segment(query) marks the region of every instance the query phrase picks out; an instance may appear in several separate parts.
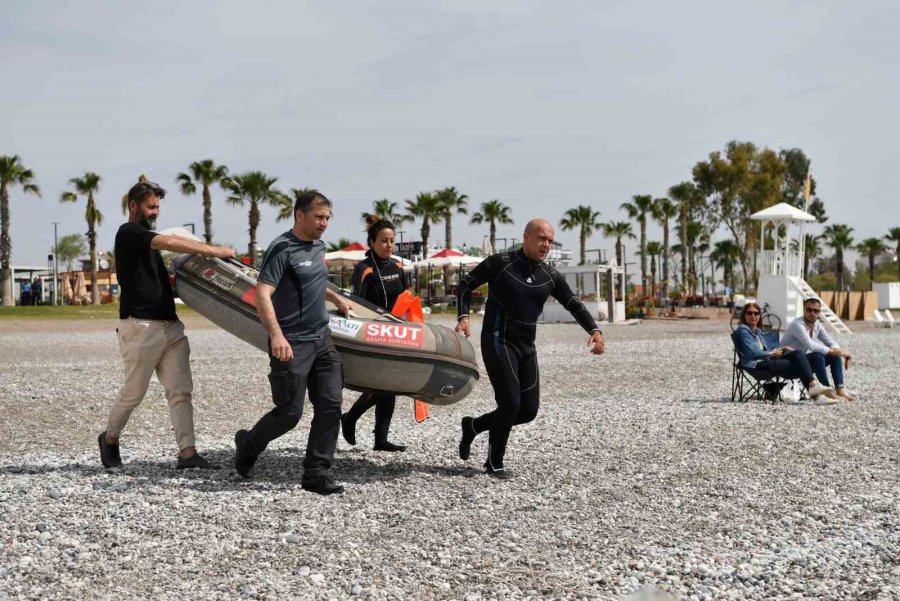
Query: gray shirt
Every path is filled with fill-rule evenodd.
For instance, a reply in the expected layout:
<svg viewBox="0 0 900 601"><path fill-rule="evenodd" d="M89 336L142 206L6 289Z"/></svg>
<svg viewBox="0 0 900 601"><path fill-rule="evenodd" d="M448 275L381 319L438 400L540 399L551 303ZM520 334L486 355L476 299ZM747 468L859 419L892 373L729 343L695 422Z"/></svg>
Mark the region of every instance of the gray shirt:
<svg viewBox="0 0 900 601"><path fill-rule="evenodd" d="M318 339L328 330L329 318L326 308L325 294L328 272L324 257L325 245L321 240L301 241L290 230L276 238L270 245L257 280L276 287L272 300L279 326L286 339L291 342L298 342Z"/></svg>

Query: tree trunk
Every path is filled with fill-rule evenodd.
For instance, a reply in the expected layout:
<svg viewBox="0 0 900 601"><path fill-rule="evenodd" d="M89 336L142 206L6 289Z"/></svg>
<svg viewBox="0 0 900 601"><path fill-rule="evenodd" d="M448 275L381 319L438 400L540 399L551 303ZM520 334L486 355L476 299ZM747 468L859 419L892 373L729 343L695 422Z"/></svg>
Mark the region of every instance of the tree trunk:
<svg viewBox="0 0 900 601"><path fill-rule="evenodd" d="M489 238L490 242L490 246L493 253L497 253L496 242L496 227L495 220L491 218L490 222L490 229L489 227L490 234Z"/></svg>
<svg viewBox="0 0 900 601"><path fill-rule="evenodd" d="M624 264L622 254L622 248L621 237L617 237L615 247L616 259L618 267L624 269ZM624 280L625 275L624 273L616 275L618 281L614 292L614 296L619 294L619 292L625 283ZM616 298L616 300L625 300L621 298Z"/></svg>
<svg viewBox="0 0 900 601"><path fill-rule="evenodd" d="M96 232L93 223L88 223L89 228L87 234L90 252L90 262L91 304L96 305L100 305L100 298L97 279L97 261L96 238Z"/></svg>
<svg viewBox="0 0 900 601"><path fill-rule="evenodd" d="M870 286L870 290L874 290L875 268L875 253L870 252L868 257L869 263L869 272Z"/></svg>
<svg viewBox="0 0 900 601"><path fill-rule="evenodd" d="M2 306L15 306L15 301L12 292L12 286L10 266L11 254L11 238L9 232L10 224L9 199L7 186L4 182L0 187L0 267L2 267L2 277L0 277L0 295L2 295Z"/></svg>
<svg viewBox="0 0 900 601"><path fill-rule="evenodd" d="M424 218L422 227L421 231L423 250L423 259L428 259L428 244L430 232L430 226L427 219L428 218Z"/></svg>
<svg viewBox="0 0 900 601"><path fill-rule="evenodd" d="M211 196L208 184L204 184L203 193L203 209L204 229L204 233L206 244L211 245L213 237L212 230L211 203Z"/></svg>
<svg viewBox="0 0 900 601"><path fill-rule="evenodd" d="M249 245L248 250L251 260L251 266L255 268L257 267L257 254L256 250L257 246L256 234L258 226L260 222L260 213L257 200L250 200L249 223Z"/></svg>
<svg viewBox="0 0 900 601"><path fill-rule="evenodd" d="M687 234L687 211L683 206L680 218L681 225L679 234L681 247L681 256L682 260L681 265L681 287L684 293L687 294L687 265L686 256L688 251Z"/></svg>
<svg viewBox="0 0 900 601"><path fill-rule="evenodd" d="M641 278L643 295L646 295L647 287L647 278L646 233L646 217L642 217L640 220L641 236L640 244L641 266Z"/></svg>
<svg viewBox="0 0 900 601"><path fill-rule="evenodd" d="M839 247L836 251L836 272L839 291L844 291L843 270L843 259L842 252Z"/></svg>
<svg viewBox="0 0 900 601"><path fill-rule="evenodd" d="M665 218L663 224L664 231L663 234L663 259L662 274L661 289L663 298L668 298L669 278L669 225L668 218Z"/></svg>

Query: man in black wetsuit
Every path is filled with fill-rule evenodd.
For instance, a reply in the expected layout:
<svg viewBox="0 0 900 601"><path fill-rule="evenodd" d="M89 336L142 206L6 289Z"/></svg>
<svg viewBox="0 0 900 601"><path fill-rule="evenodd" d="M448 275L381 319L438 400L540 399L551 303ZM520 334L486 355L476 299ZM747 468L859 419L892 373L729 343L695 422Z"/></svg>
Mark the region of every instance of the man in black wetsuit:
<svg viewBox="0 0 900 601"><path fill-rule="evenodd" d="M460 281L458 297L458 324L455 331L471 336L468 313L472 291L484 283L489 285L481 339L481 349L485 367L494 390L497 408L493 411L476 418L467 416L462 419L462 437L459 448L460 459L468 460L472 442L477 434L489 430L489 447L485 469L488 474L502 478L510 477L503 464L507 441L513 425L528 423L536 417L539 404L539 376L535 346L536 322L548 297L552 295L567 309L590 335L588 344L592 353L598 355L604 353L605 345L601 331L587 309L573 293L562 275L544 262L554 240L554 228L545 219L533 219L525 227L522 249L489 256Z"/></svg>

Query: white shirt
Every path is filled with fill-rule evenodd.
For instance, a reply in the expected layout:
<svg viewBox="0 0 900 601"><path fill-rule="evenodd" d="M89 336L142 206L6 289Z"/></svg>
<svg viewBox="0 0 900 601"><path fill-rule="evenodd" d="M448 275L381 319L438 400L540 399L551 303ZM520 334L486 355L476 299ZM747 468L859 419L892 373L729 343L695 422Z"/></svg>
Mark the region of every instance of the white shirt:
<svg viewBox="0 0 900 601"><path fill-rule="evenodd" d="M831 349L836 348L840 347L827 333L819 320L815 321L812 327L812 334L810 334L807 323L802 316L793 320L787 328L781 341L781 345L808 352L817 352L825 354Z"/></svg>

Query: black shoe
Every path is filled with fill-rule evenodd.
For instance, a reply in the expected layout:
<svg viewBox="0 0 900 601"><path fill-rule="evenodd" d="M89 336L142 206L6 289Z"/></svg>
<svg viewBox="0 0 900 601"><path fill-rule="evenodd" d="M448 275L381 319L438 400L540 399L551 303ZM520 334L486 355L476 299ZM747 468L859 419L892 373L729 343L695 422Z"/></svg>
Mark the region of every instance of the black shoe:
<svg viewBox="0 0 900 601"><path fill-rule="evenodd" d="M304 477L301 483L301 488L321 495L330 495L344 492L344 487L336 483L330 475L321 475L308 478Z"/></svg>
<svg viewBox="0 0 900 601"><path fill-rule="evenodd" d="M459 447L459 455L462 460L468 460L470 453L470 447L477 434L474 428L474 419L470 416L462 417L461 424L462 435Z"/></svg>
<svg viewBox="0 0 900 601"><path fill-rule="evenodd" d="M351 445L356 445L355 430L356 421L351 419L347 413L341 414L341 428L342 434L347 443Z"/></svg>
<svg viewBox="0 0 900 601"><path fill-rule="evenodd" d="M247 430L242 429L237 431L234 438L236 451L234 462L235 468L238 474L245 478L249 478L249 473L256 461L257 457L250 454L247 450L245 440L248 434Z"/></svg>
<svg viewBox="0 0 900 601"><path fill-rule="evenodd" d="M396 452L402 452L406 450L406 445L398 445L390 442L386 440L376 440L374 445L373 450L377 451Z"/></svg>
<svg viewBox="0 0 900 601"><path fill-rule="evenodd" d="M512 478L513 476L512 472L508 471L503 467L493 467L489 464L485 464L485 473L490 476L497 479L503 480L507 480Z"/></svg>
<svg viewBox="0 0 900 601"><path fill-rule="evenodd" d="M199 469L218 469L218 467L212 464L199 454L196 451L194 454L186 458L179 456L177 460L176 467L177 470L194 468Z"/></svg>
<svg viewBox="0 0 900 601"><path fill-rule="evenodd" d="M120 467L122 463L120 455L120 448L118 444L108 444L105 439L106 432L104 430L98 437L98 443L100 451L100 455L102 464L105 468L111 468Z"/></svg>

